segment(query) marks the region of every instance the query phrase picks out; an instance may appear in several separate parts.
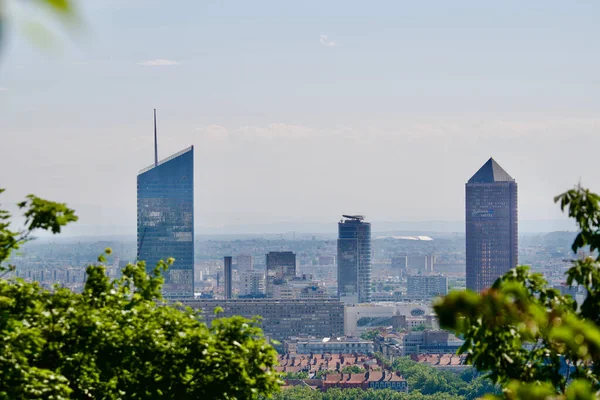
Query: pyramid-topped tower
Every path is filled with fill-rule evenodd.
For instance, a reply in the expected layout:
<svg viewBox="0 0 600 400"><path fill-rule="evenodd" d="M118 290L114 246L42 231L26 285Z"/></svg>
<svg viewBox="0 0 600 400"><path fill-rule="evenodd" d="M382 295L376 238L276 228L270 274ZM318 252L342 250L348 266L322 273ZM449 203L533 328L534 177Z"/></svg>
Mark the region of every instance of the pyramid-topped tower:
<svg viewBox="0 0 600 400"><path fill-rule="evenodd" d="M478 292L490 287L496 279L517 265L518 241L517 182L491 157L466 183L466 282L467 288Z"/></svg>
<svg viewBox="0 0 600 400"><path fill-rule="evenodd" d="M492 157L469 179L468 183L485 183L502 182L506 182L515 181Z"/></svg>

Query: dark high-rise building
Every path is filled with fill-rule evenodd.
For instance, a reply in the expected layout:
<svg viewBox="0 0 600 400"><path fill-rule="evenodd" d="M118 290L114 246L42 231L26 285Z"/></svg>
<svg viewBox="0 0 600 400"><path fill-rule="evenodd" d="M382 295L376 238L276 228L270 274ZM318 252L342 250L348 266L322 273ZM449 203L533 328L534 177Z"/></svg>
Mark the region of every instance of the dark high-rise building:
<svg viewBox="0 0 600 400"><path fill-rule="evenodd" d="M140 171L137 177L137 259L145 261L148 269L153 269L159 260L172 257L176 260L165 275L165 283L163 287L163 295L168 298L179 297L193 297L194 288L194 169L193 146L192 146L160 161L156 160L154 164Z"/></svg>
<svg viewBox="0 0 600 400"><path fill-rule="evenodd" d="M344 220L339 222L338 227L339 232L337 245L338 253L337 257L338 273L338 296L341 301L347 304L367 303L371 301L371 227L370 223L364 221L364 217L358 215L354 216L344 215Z"/></svg>
<svg viewBox="0 0 600 400"><path fill-rule="evenodd" d="M290 251L284 251L282 252L269 252L266 256L266 294L267 298L271 298L276 297L277 286L286 286L288 282L296 277L296 254Z"/></svg>
<svg viewBox="0 0 600 400"><path fill-rule="evenodd" d="M224 259L224 299L231 299L232 297L232 256L225 256Z"/></svg>
<svg viewBox="0 0 600 400"><path fill-rule="evenodd" d="M466 288L479 292L491 286L496 279L517 265L518 245L517 182L495 161L491 157L466 184Z"/></svg>

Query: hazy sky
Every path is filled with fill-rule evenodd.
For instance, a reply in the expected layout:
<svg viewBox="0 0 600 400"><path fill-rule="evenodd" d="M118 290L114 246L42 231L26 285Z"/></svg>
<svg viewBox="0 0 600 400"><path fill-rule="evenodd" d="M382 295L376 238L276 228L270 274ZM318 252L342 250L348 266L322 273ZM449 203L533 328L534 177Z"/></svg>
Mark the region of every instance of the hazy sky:
<svg viewBox="0 0 600 400"><path fill-rule="evenodd" d="M597 150L600 146L600 2L558 1L312 1L86 0L80 5L86 30L67 32L38 13L16 7L12 0L12 23L0 55L0 186L8 189L1 202L13 204L29 192L68 203L79 210L81 224L127 226L134 232L136 203L136 173L153 161L152 108L158 108L160 158L195 144L196 223L202 227L281 221L336 222L342 213L363 213L371 220L462 220L464 216L464 184L491 155L518 181L520 219L543 219L561 216L551 197L579 182L600 192ZM49 50L32 45L31 23L38 21L56 35Z"/></svg>

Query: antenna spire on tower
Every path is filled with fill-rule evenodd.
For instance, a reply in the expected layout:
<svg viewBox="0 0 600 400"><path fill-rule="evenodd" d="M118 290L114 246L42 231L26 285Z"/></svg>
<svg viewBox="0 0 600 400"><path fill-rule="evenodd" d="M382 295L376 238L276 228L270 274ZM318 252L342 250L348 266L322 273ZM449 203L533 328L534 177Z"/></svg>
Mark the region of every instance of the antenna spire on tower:
<svg viewBox="0 0 600 400"><path fill-rule="evenodd" d="M157 132L156 113L156 109L154 109L154 152L155 164L155 168L158 164L158 155L157 136Z"/></svg>

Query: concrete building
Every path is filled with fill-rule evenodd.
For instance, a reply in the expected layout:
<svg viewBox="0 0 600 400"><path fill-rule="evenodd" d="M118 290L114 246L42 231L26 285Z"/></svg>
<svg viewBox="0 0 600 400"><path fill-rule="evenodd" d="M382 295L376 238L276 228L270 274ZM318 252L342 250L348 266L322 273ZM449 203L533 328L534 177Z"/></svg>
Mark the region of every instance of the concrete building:
<svg viewBox="0 0 600 400"><path fill-rule="evenodd" d="M276 252L269 252L266 256L266 294L267 298L278 298L275 294L282 291L286 292L285 286L287 286L289 281L296 277L296 254L290 251L278 251Z"/></svg>
<svg viewBox="0 0 600 400"><path fill-rule="evenodd" d="M410 332L403 337L403 356L406 356L414 354L441 354L456 353L456 352L464 342L449 332L441 330L426 330L424 331Z"/></svg>
<svg viewBox="0 0 600 400"><path fill-rule="evenodd" d="M410 269L420 273L423 272L433 272L436 260L436 256L431 254L429 255L412 255L407 257L407 269Z"/></svg>
<svg viewBox="0 0 600 400"><path fill-rule="evenodd" d="M518 245L517 182L491 157L466 184L466 285L468 289L479 292L489 287L501 276L517 265L518 257Z"/></svg>
<svg viewBox="0 0 600 400"><path fill-rule="evenodd" d="M363 332L367 330L382 326L395 326L409 328L416 325L427 324L433 326L433 321L427 322L433 312L431 304L419 302L376 303L355 305L346 305L344 309L344 332L346 336L358 336Z"/></svg>
<svg viewBox="0 0 600 400"><path fill-rule="evenodd" d="M361 354L368 355L374 353L374 346L373 341L368 341L357 339L349 338L341 337L309 338L290 338L284 342L284 353L309 354L336 353L337 354Z"/></svg>
<svg viewBox="0 0 600 400"><path fill-rule="evenodd" d="M371 224L364 221L364 216L354 215L344 215L344 220L340 221L338 225L338 240L337 245L338 253L337 257L338 271L338 296L340 300L346 304L352 304L367 303L371 301L371 275L372 271L371 260Z"/></svg>
<svg viewBox="0 0 600 400"><path fill-rule="evenodd" d="M392 275L395 275L401 278L402 277L406 276L408 268L408 257L406 256L399 256L397 257L392 257L391 262Z"/></svg>
<svg viewBox="0 0 600 400"><path fill-rule="evenodd" d="M263 272L250 270L251 271L245 271L240 274L240 290L239 292L240 296L259 296L265 294L265 280Z"/></svg>
<svg viewBox="0 0 600 400"><path fill-rule="evenodd" d="M184 305L203 310L203 316L209 325L214 318L234 316L238 315L247 318L262 316L261 326L267 337L282 341L290 337L307 336L320 337L343 336L344 322L344 307L341 302L331 299L307 300L233 299L235 300L182 300ZM212 312L217 307L221 307L225 311L217 316Z"/></svg>
<svg viewBox="0 0 600 400"><path fill-rule="evenodd" d="M448 294L448 281L447 277L439 275L409 275L407 278L407 295L409 298L420 299L426 299L437 296Z"/></svg>
<svg viewBox="0 0 600 400"><path fill-rule="evenodd" d="M232 280L232 256L225 256L224 259L224 299L233 299Z"/></svg>
<svg viewBox="0 0 600 400"><path fill-rule="evenodd" d="M237 268L240 273L242 272L249 271L253 270L253 260L252 255L248 254L241 254L236 257Z"/></svg>
<svg viewBox="0 0 600 400"><path fill-rule="evenodd" d="M319 265L322 266L335 265L335 256L333 255L322 255L318 257L319 263Z"/></svg>

